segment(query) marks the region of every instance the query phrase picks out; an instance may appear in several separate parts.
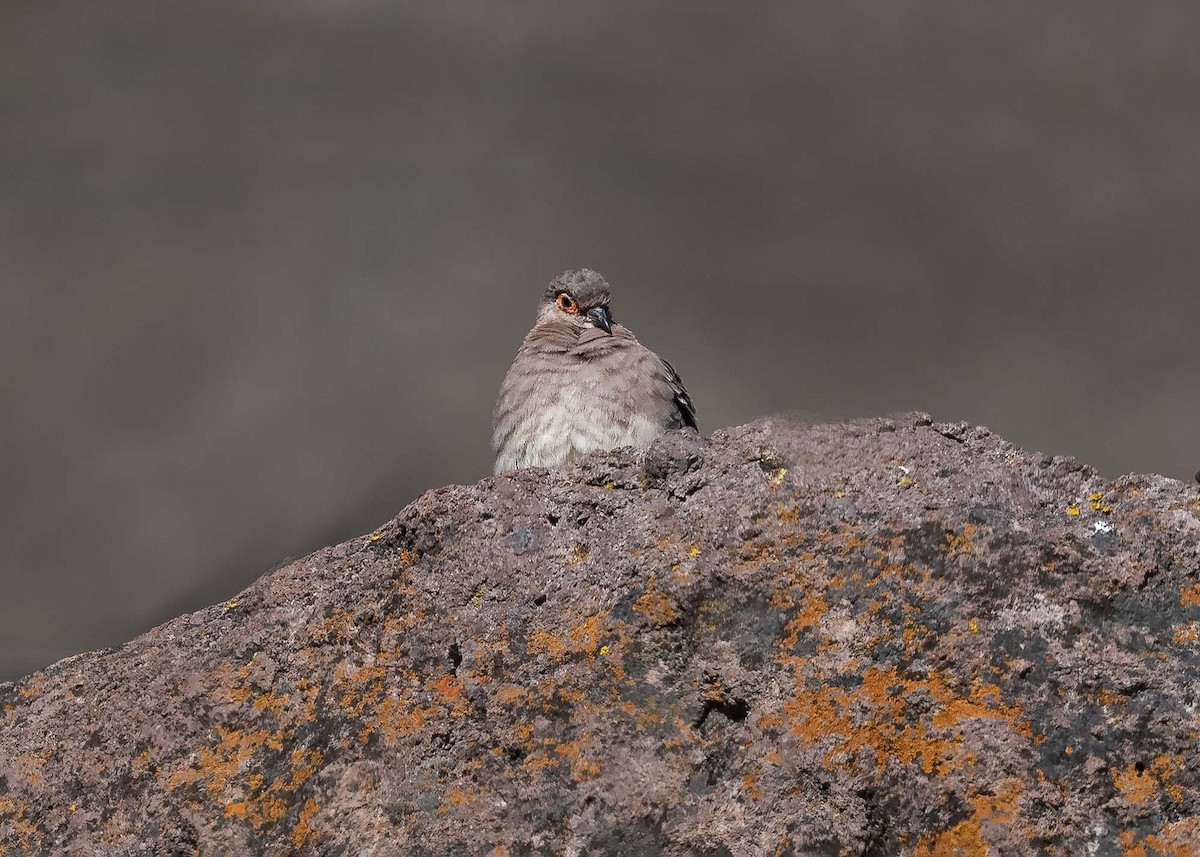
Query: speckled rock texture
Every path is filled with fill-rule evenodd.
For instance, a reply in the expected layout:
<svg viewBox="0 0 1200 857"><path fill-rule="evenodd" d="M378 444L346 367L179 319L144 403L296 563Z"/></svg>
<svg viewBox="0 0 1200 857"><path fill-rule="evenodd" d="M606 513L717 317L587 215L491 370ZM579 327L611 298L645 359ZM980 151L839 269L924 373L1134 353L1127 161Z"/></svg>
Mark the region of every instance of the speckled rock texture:
<svg viewBox="0 0 1200 857"><path fill-rule="evenodd" d="M913 416L812 427L775 419L720 432L710 440L672 432L647 452L618 451L573 469L523 471L429 492L376 532L277 569L229 602L173 621L116 650L78 656L0 690L0 843L7 854L630 855L1182 855L1200 850L1200 490L1156 475L1106 481L1077 461L1023 452L984 429Z"/></svg>

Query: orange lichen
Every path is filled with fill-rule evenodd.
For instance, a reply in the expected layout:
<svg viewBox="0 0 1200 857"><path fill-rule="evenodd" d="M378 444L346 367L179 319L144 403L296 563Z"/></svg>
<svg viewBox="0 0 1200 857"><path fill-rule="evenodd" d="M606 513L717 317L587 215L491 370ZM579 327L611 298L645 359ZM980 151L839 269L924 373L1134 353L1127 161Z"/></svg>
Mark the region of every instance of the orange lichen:
<svg viewBox="0 0 1200 857"><path fill-rule="evenodd" d="M351 611L341 608L335 608L331 618L324 621L321 627L324 637L345 640L351 639L358 633L354 615Z"/></svg>
<svg viewBox="0 0 1200 857"><path fill-rule="evenodd" d="M34 853L41 848L35 849L33 843L37 841L43 841L43 835L39 830L36 816L32 807L24 802L19 802L0 796L0 819L6 820L22 846L22 853Z"/></svg>
<svg viewBox="0 0 1200 857"><path fill-rule="evenodd" d="M862 685L852 692L824 686L812 689L802 684L783 707L791 731L806 743L828 745L824 764L830 769L848 764L860 750L871 750L878 769L884 769L891 757L907 765L919 760L924 773L963 767L967 759L957 756L962 738L958 728L966 719L993 718L1006 720L1019 734L1028 734L1028 724L1019 722L1020 707L1003 705L995 685L975 685L966 697L953 690L948 679L936 669L925 679L906 680L894 669L871 668L862 676ZM932 716L914 723L905 722L904 696L922 691L939 704Z"/></svg>
<svg viewBox="0 0 1200 857"><path fill-rule="evenodd" d="M259 715L258 728L250 729L218 725L216 743L198 748L189 761L177 763L159 771L158 778L170 789L191 785L199 786L208 797L221 805L224 818L235 819L258 827L281 822L296 803L295 795L316 773L324 762L323 750L293 747L287 755L284 770L272 780L265 777L264 770L276 770L281 753L294 739L298 727L315 719L315 706L320 686L306 678L297 679L290 692L265 692L254 695L247 682L255 666L252 661L235 669L227 663L214 670L215 692L242 704L255 697L248 707ZM312 834L310 820L317 804L309 802L300 812L294 833L303 843ZM149 753L142 753L136 764L142 768L149 764Z"/></svg>
<svg viewBox="0 0 1200 857"><path fill-rule="evenodd" d="M459 706L465 701L461 681L454 675L447 673L431 681L429 685L442 704L450 708Z"/></svg>
<svg viewBox="0 0 1200 857"><path fill-rule="evenodd" d="M1200 607L1200 583L1194 585L1181 587L1180 594L1180 605L1187 607Z"/></svg>
<svg viewBox="0 0 1200 857"><path fill-rule="evenodd" d="M1162 754L1154 759L1151 769L1159 780L1164 791L1176 802L1183 801L1183 789L1177 784L1171 780L1177 768L1183 762L1182 758L1173 754Z"/></svg>
<svg viewBox="0 0 1200 857"><path fill-rule="evenodd" d="M777 513L779 520L789 523L793 523L797 521L801 518L801 510L798 505L794 504L790 506L784 505L780 506Z"/></svg>
<svg viewBox="0 0 1200 857"><path fill-rule="evenodd" d="M1121 792L1125 800L1131 803L1140 804L1145 803L1151 799L1157 791L1157 784L1152 774L1146 770L1137 771L1134 765L1129 765L1121 770L1112 772L1113 783Z"/></svg>
<svg viewBox="0 0 1200 857"><path fill-rule="evenodd" d="M931 630L924 626L906 622L901 632L906 653L914 654L922 650L935 635ZM876 610L883 606L878 602L874 602Z"/></svg>
<svg viewBox="0 0 1200 857"><path fill-rule="evenodd" d="M661 724L666 721L668 715L666 710L660 707L661 702L657 697L649 696L637 704L627 701L620 702L617 709L634 721L639 728Z"/></svg>
<svg viewBox="0 0 1200 857"><path fill-rule="evenodd" d="M317 831L312 825L312 819L319 810L319 806L315 799L309 798L305 803L300 812L298 822L292 833L292 842L296 848L302 847Z"/></svg>
<svg viewBox="0 0 1200 857"><path fill-rule="evenodd" d="M790 647L796 644L802 631L818 625L820 620L828 610L828 606L822 598L810 593L806 597L803 608L792 618L784 629L786 634L782 642L785 647Z"/></svg>
<svg viewBox="0 0 1200 857"><path fill-rule="evenodd" d="M285 816L293 794L299 790L313 775L323 762L323 752L318 748L307 751L298 747L290 755L291 769L286 776L267 783L265 789L262 776L247 777L248 795L241 799L225 803L224 817L244 820L258 827L277 822Z"/></svg>
<svg viewBox="0 0 1200 857"><path fill-rule="evenodd" d="M1118 834L1122 844L1122 851L1123 857L1147 857L1147 853L1144 844L1137 842L1135 833L1128 831L1122 831ZM1190 852L1186 857L1191 857Z"/></svg>
<svg viewBox="0 0 1200 857"><path fill-rule="evenodd" d="M788 787L779 746L801 743L829 769L894 769L907 765L915 777L966 769L970 817L942 832L901 844L916 854L986 854L1016 817L1020 784L1002 784L995 795L970 791L996 779L983 742L975 746L983 766L965 745L976 720L988 719L986 740L999 732L1033 741L1019 706L1006 699L990 674L986 655L963 669L968 678L927 666L872 666L875 645L900 639L910 658L935 644L971 646L978 622L966 615L949 624L930 616L920 603L931 590L913 589L932 574L902 537L865 541L849 527L794 541L810 551L746 544L759 564L754 570L786 624L775 644L789 698L768 713L753 710L746 728L755 743L729 784L750 800L783 798ZM493 629L469 639L456 673L429 671L422 652L410 660L403 652L416 644L408 630L418 610L384 618L381 640L365 639L369 620L360 617L364 640L311 653L315 665L335 651L350 659L320 670L321 698L339 724L330 744L358 754L355 742L410 743L414 732L441 733L476 704L490 711L518 709L510 726L480 748L489 768L515 781L547 774L583 780L598 776L603 742L649 724L668 724L654 732L660 753L686 758L705 737L677 716L678 696L666 693L665 701L646 694L647 680L626 679L621 660L646 658L639 644L677 618L677 592L689 592L686 569L710 560L728 569L741 547L692 562L699 549L668 540L666 556L651 556L641 567L662 570L632 606L639 621L622 622L612 614L572 615L560 626L561 612L533 611L544 627L512 625L513 640ZM160 775L172 788L189 782L220 798L226 818L257 825L296 819L292 830L273 832L298 850L315 848L317 803L300 792L324 764L319 750L293 749L299 723L312 718L318 686L273 679L271 692L247 679L253 670L245 666L223 672L218 696L244 706L236 715L244 730L222 729L210 748L196 748L197 761L177 763ZM1169 756L1140 773L1128 768L1111 774L1125 798L1139 804L1183 793L1170 779L1179 762ZM441 811L451 813L481 798L475 785L486 780L463 772L465 754L437 776ZM347 639L359 636L354 614L343 609L321 624L320 634ZM973 552L978 534L969 526L945 535L942 547L951 557ZM701 694L705 700L726 700L728 693L716 682ZM713 624L730 621L722 605L700 618ZM595 669L557 669L545 660L582 662ZM1107 705L1126 700L1103 689L1093 697ZM1183 841L1189 831L1182 830L1158 836L1161 843ZM596 737L578 731L591 723L602 724ZM569 742L547 736L562 724ZM461 741L485 740L471 730ZM482 670L496 670L487 688ZM1144 846L1172 854L1149 839ZM552 726L540 714L553 711Z"/></svg>
<svg viewBox="0 0 1200 857"><path fill-rule="evenodd" d="M373 711L376 715L363 726L366 734L378 728L386 744L393 747L402 737L422 730L428 722L439 719L460 717L469 710L469 703L463 691L461 679L447 673L431 680L425 688L410 688L402 695L391 694L369 704L368 718ZM423 696L429 699L429 704L421 704L419 700Z"/></svg>
<svg viewBox="0 0 1200 857"><path fill-rule="evenodd" d="M258 711L270 710L277 716L281 715L284 707L290 698L287 694L277 695L271 692L267 692L262 694L253 701L253 708Z"/></svg>
<svg viewBox="0 0 1200 857"><path fill-rule="evenodd" d="M1200 626L1194 622L1183 625L1179 625L1174 628L1172 640L1174 644L1181 644L1192 643L1200 640Z"/></svg>
<svg viewBox="0 0 1200 857"><path fill-rule="evenodd" d="M1173 800L1178 801L1183 798L1182 788L1171 780L1180 762L1179 757L1172 754L1161 754L1153 760L1148 767L1131 764L1119 769L1115 769L1110 772L1114 786L1119 790L1126 801L1133 804L1145 804L1164 792Z"/></svg>
<svg viewBox="0 0 1200 857"><path fill-rule="evenodd" d="M658 591L652 583L644 594L636 600L632 606L633 611L642 615L652 623L656 625L667 625L674 621L678 615L670 598Z"/></svg>
<svg viewBox="0 0 1200 857"><path fill-rule="evenodd" d="M445 792L441 805L437 808L439 812L446 812L450 810L467 804L473 801L476 797L472 793L457 787L452 787Z"/></svg>
<svg viewBox="0 0 1200 857"><path fill-rule="evenodd" d="M1092 698L1099 704L1106 707L1112 707L1122 705L1128 701L1125 696L1109 688L1102 688L1092 694Z"/></svg>
<svg viewBox="0 0 1200 857"><path fill-rule="evenodd" d="M775 590L767 600L769 605L779 610L789 610L795 606L795 601L793 592L791 586L786 586Z"/></svg>
<svg viewBox="0 0 1200 857"><path fill-rule="evenodd" d="M332 690L342 708L353 714L360 715L367 695L363 692L364 688L381 684L387 676L387 669L377 664L365 664L351 670L346 666L335 670Z"/></svg>
<svg viewBox="0 0 1200 857"><path fill-rule="evenodd" d="M758 724L761 729L766 729L775 726L783 725L784 721L782 717L774 713L765 713L758 717Z"/></svg>
<svg viewBox="0 0 1200 857"><path fill-rule="evenodd" d="M506 708L511 707L523 699L527 692L525 688L515 685L507 684L498 688L493 692L492 697L494 701Z"/></svg>
<svg viewBox="0 0 1200 857"><path fill-rule="evenodd" d="M971 798L973 809L971 818L963 821L945 832L920 838L913 857L939 857L951 855L958 857L988 857L992 850L984 837L984 825L1010 825L1017 814L1017 803L1022 791L1022 785L1019 780L1009 780L995 795L978 793Z"/></svg>
<svg viewBox="0 0 1200 857"><path fill-rule="evenodd" d="M381 702L376 724L366 724L364 728L367 737L377 724L384 737L385 743L390 746L395 745L401 736L409 735L419 731L424 727L427 719L425 710L421 708L414 708L408 705L405 700L389 696Z"/></svg>
<svg viewBox="0 0 1200 857"><path fill-rule="evenodd" d="M933 571L905 561L908 549L902 536L893 536L868 542L850 528L809 538L819 551L798 567L789 566L783 573L790 584L774 591L771 605L792 613L779 640L776 661L792 670L796 690L782 705L786 726L805 743L823 748L826 768L855 768L870 758L879 770L894 762L919 765L926 774L961 769L974 763L974 756L963 748L963 735L968 721L983 718L1004 720L1014 733L1029 738L1032 732L1018 705L1004 703L999 688L980 679L965 687L952 674L934 669L923 677L910 677L897 667L863 669L861 653L899 636L910 654L922 651L936 634L919 622L921 607L892 588L910 581L929 582ZM874 594L857 615L829 615L834 578L839 586L854 583ZM979 528L966 524L960 533L944 530L944 550L952 556L973 552ZM828 563L844 556L853 564L830 575ZM802 641L815 646L816 657L793 654ZM905 703L909 699L925 699L915 716ZM881 613L887 606L906 614L899 624L894 616ZM979 632L979 621L971 621L958 633ZM843 690L846 677L859 680L858 688Z"/></svg>
<svg viewBox="0 0 1200 857"><path fill-rule="evenodd" d="M212 795L221 795L244 761L248 761L255 752L279 741L279 737L265 730L244 731L232 728L218 727L220 739L215 747L200 747L195 766L174 771L168 778L167 787L173 789L186 784L200 783Z"/></svg>
<svg viewBox="0 0 1200 857"><path fill-rule="evenodd" d="M949 556L958 556L975 552L975 545L972 538L978 528L971 524L965 524L961 534L957 534L952 531L947 534L946 539L947 546L946 551Z"/></svg>
<svg viewBox="0 0 1200 857"><path fill-rule="evenodd" d="M590 759L582 759L572 766L572 775L575 780L580 781L598 776L601 770L599 763Z"/></svg>
<svg viewBox="0 0 1200 857"><path fill-rule="evenodd" d="M920 840L914 853L914 857L979 857L988 857L991 849L982 837L979 821L974 818L959 823L949 830L934 836L924 837Z"/></svg>
<svg viewBox="0 0 1200 857"><path fill-rule="evenodd" d="M535 630L527 638L527 645L531 654L546 654L561 661L571 655L586 654L593 656L598 647L602 632L603 615L596 614L587 616L572 622L565 636L540 629Z"/></svg>
<svg viewBox="0 0 1200 857"><path fill-rule="evenodd" d="M316 771L324 761L323 752L318 747L306 752L301 747L292 752L290 760L292 765L292 770L283 788L289 791L294 791L306 782Z"/></svg>
<svg viewBox="0 0 1200 857"><path fill-rule="evenodd" d="M553 758L542 750L532 754L522 762L522 767L525 772L531 776L535 776L539 774L546 768L556 766L560 762Z"/></svg>
<svg viewBox="0 0 1200 857"><path fill-rule="evenodd" d="M591 740L589 735L585 732L582 737L574 741L558 743L553 746L553 752L570 765L572 777L577 781L582 781L597 776L600 772L600 764L585 754L585 750L591 749Z"/></svg>
<svg viewBox="0 0 1200 857"><path fill-rule="evenodd" d="M1145 843L1157 857L1194 857L1200 850L1200 819L1194 817L1166 825L1156 834L1152 834L1146 837Z"/></svg>
<svg viewBox="0 0 1200 857"><path fill-rule="evenodd" d="M48 747L44 747L40 754L26 753L18 757L18 769L31 784L42 780L44 768L53 751Z"/></svg>

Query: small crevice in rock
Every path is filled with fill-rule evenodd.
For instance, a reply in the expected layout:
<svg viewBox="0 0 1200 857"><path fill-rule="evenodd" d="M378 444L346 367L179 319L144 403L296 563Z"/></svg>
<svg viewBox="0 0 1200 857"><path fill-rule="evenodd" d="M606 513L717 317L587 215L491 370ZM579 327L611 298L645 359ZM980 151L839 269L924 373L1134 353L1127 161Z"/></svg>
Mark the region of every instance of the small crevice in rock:
<svg viewBox="0 0 1200 857"><path fill-rule="evenodd" d="M507 761L511 764L517 764L523 761L528 754L525 750L519 747L507 747L504 751L504 755Z"/></svg>
<svg viewBox="0 0 1200 857"><path fill-rule="evenodd" d="M532 601L535 606L542 606L546 603L547 599L547 595L543 592Z"/></svg>
<svg viewBox="0 0 1200 857"><path fill-rule="evenodd" d="M463 660L460 648L457 642L453 642L448 651L448 657L452 665L452 673L457 676L457 670Z"/></svg>
<svg viewBox="0 0 1200 857"><path fill-rule="evenodd" d="M961 434L961 429L956 428L948 430L935 429L938 434L961 445L966 445L966 440Z"/></svg>
<svg viewBox="0 0 1200 857"><path fill-rule="evenodd" d="M750 708L747 702L740 698L730 699L713 699L705 700L701 712L692 726L697 729L703 729L710 716L714 713L720 714L730 721L737 723L745 721L748 716Z"/></svg>
<svg viewBox="0 0 1200 857"><path fill-rule="evenodd" d="M773 473L779 469L782 465L780 460L773 452L763 451L756 460L761 470L765 473Z"/></svg>

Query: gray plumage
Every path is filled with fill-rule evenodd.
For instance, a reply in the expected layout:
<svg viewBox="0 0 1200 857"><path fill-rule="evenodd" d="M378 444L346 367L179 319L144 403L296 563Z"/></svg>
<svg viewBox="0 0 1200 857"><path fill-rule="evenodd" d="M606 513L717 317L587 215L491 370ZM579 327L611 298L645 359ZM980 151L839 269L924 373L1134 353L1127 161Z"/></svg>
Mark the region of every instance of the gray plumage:
<svg viewBox="0 0 1200 857"><path fill-rule="evenodd" d="M666 430L697 427L695 409L680 378L671 365L641 344L628 329L611 321L609 284L596 272L584 269L565 272L551 281L540 303L536 322L524 340L502 384L493 419L493 448L496 472L532 466L549 467L622 446L646 447Z"/></svg>

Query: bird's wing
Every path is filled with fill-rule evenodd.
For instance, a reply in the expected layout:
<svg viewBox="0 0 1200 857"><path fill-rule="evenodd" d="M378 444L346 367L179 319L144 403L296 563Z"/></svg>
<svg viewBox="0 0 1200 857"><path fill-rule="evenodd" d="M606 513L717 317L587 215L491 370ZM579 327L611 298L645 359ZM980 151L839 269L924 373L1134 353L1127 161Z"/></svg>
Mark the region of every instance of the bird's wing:
<svg viewBox="0 0 1200 857"><path fill-rule="evenodd" d="M673 412L670 419L669 427L673 429L688 427L698 430L695 407L679 375L670 363L660 357L659 359L665 371L666 379L672 393Z"/></svg>

